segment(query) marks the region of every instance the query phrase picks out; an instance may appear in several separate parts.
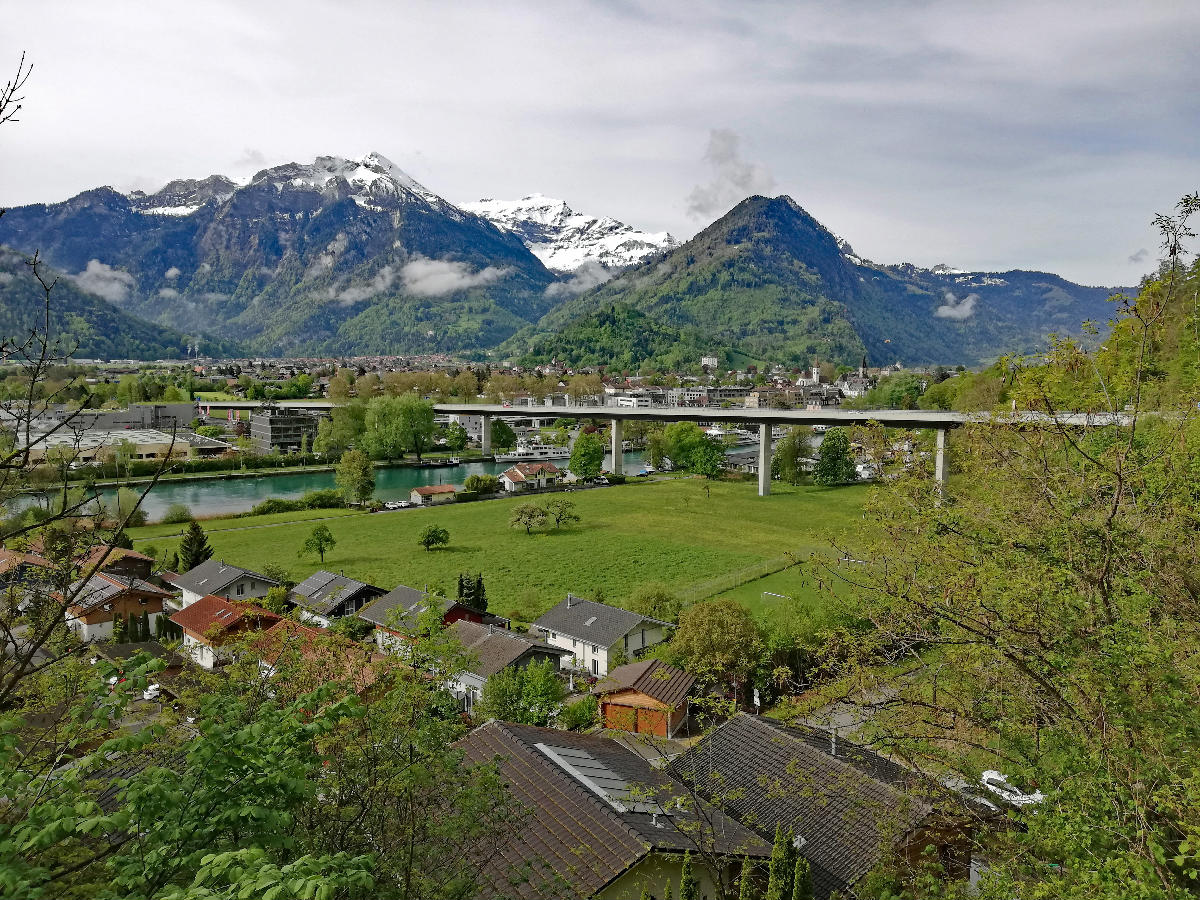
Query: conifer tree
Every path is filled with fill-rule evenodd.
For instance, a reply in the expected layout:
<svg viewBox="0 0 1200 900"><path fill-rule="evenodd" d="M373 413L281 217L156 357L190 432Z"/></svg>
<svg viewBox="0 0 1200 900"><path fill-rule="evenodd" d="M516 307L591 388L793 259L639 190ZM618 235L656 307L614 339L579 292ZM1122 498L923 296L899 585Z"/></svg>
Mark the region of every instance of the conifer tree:
<svg viewBox="0 0 1200 900"><path fill-rule="evenodd" d="M813 891L810 865L807 859L797 851L793 877L792 900L813 900Z"/></svg>
<svg viewBox="0 0 1200 900"><path fill-rule="evenodd" d="M686 851L681 868L679 895L679 900L698 900L699 894L698 881L693 872L690 851Z"/></svg>
<svg viewBox="0 0 1200 900"><path fill-rule="evenodd" d="M753 877L753 867L748 857L744 857L739 878L739 889L738 900L753 900L754 896Z"/></svg>
<svg viewBox="0 0 1200 900"><path fill-rule="evenodd" d="M179 569L181 573L189 571L212 557L214 552L201 526L194 519L188 525L180 542L178 553L179 557Z"/></svg>
<svg viewBox="0 0 1200 900"><path fill-rule="evenodd" d="M793 870L794 864L792 856L792 836L790 830L785 833L780 823L777 828L769 866L769 876L765 900L790 900L792 889Z"/></svg>
<svg viewBox="0 0 1200 900"><path fill-rule="evenodd" d="M141 614L139 627L140 639L141 642L149 642L152 638L148 611L144 610Z"/></svg>

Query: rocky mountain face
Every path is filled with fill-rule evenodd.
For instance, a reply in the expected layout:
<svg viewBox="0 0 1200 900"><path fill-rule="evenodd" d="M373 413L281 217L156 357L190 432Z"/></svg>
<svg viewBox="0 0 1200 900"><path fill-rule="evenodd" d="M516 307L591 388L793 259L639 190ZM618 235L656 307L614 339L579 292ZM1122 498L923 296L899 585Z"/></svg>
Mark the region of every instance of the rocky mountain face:
<svg viewBox="0 0 1200 900"><path fill-rule="evenodd" d="M857 257L848 243L834 236L789 197L750 197L692 239L551 310L534 328L525 329L508 342L505 349L531 363L553 358L577 365L598 364L607 356L635 366L640 360L629 344L639 316L656 322L654 362L667 366L694 363L701 351L723 353L730 362L748 359L802 366L816 360L857 364L864 352L875 362L976 364L1006 352L1026 352L1043 348L1050 332L1078 334L1085 319L1103 322L1108 318L1110 289L1082 287L1050 274L1030 272L965 273L942 266L926 270L909 265L885 266Z"/></svg>
<svg viewBox="0 0 1200 900"><path fill-rule="evenodd" d="M47 261L69 273L90 271L122 280L126 288L109 298L129 314L183 330L236 340L254 352L278 354L460 352L490 348L547 311L553 303L554 277L517 237L437 196L377 153L358 161L323 156L309 164L289 164L260 171L244 186L217 175L202 181L176 181L157 193L124 195L106 187L90 191L62 203L15 208L0 220L0 242L28 252L39 248Z"/></svg>
<svg viewBox="0 0 1200 900"><path fill-rule="evenodd" d="M513 201L486 199L460 205L466 210L486 218L502 230L515 234L548 269L561 274L577 273L581 268L599 266L606 270L624 269L659 251L675 247L678 243L668 232L646 233L609 217L599 217L577 213L563 201L534 194Z"/></svg>

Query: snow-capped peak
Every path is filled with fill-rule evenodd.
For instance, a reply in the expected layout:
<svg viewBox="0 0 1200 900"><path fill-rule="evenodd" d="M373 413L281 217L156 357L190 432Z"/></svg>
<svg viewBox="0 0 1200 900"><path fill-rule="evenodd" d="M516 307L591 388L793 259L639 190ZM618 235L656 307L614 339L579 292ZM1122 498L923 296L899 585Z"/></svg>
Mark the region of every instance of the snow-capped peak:
<svg viewBox="0 0 1200 900"><path fill-rule="evenodd" d="M678 245L669 233L646 233L609 217L599 217L576 213L565 201L535 193L516 200L500 200L487 198L474 202L460 204L461 208L487 219L501 229L516 234L547 268L562 273L576 272L581 266L599 264L607 268L623 268L636 263L652 253Z"/></svg>
<svg viewBox="0 0 1200 900"><path fill-rule="evenodd" d="M291 163L260 171L251 180L250 185L273 184L278 191L286 187L315 189L323 192L334 182L339 180L346 183L352 196L362 205L371 205L370 201L390 197L405 199L417 198L433 205L450 206L444 200L425 187L381 154L373 152L360 159L355 160L334 156L319 156L310 164Z"/></svg>

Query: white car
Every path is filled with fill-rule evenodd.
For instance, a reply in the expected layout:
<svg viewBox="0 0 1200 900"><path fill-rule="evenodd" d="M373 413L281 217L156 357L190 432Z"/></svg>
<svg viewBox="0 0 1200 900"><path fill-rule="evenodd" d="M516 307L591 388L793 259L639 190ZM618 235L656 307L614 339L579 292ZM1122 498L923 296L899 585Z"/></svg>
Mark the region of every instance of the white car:
<svg viewBox="0 0 1200 900"><path fill-rule="evenodd" d="M412 505L410 501L400 500L394 500L384 502L384 509L393 510L409 508Z"/></svg>

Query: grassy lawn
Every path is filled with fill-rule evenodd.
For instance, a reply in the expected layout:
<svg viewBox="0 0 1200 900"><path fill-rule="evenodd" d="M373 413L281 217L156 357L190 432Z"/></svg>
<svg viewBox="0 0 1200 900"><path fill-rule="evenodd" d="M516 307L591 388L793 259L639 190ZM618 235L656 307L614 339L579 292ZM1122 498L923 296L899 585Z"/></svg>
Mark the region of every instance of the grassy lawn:
<svg viewBox="0 0 1200 900"><path fill-rule="evenodd" d="M661 581L681 588L791 552L804 556L827 550L829 537L855 527L867 489L858 487L836 489L778 486L770 498L758 498L751 483L709 483L692 479L620 486L572 493L582 520L576 527L527 534L507 526L513 506L528 500L510 499L344 517L326 522L338 543L325 559L325 567L388 588L402 582L415 587L438 586L452 591L459 572L483 573L492 611L538 615L570 591L589 597L601 590L608 601L619 604L646 581ZM303 520L338 511L316 511L263 517L211 521L204 524L218 557L253 569L272 562L286 567L298 581L317 568L317 560L296 556L312 526ZM429 523L447 528L452 542L448 548L426 553L415 541ZM174 545L164 535L179 531L179 526L151 526L129 532L137 544ZM764 587L745 586L748 592L760 595ZM271 527L246 529L260 523Z"/></svg>
<svg viewBox="0 0 1200 900"><path fill-rule="evenodd" d="M812 574L804 571L804 567L794 567L760 578L724 592L718 597L737 600L762 618L769 618L774 615L790 615L799 610L816 620L821 618L829 599L828 587L816 583Z"/></svg>
<svg viewBox="0 0 1200 900"><path fill-rule="evenodd" d="M218 530L242 530L244 534L246 528L259 528L284 524L290 525L299 522L332 517L363 516L368 514L358 510L339 508L304 510L241 518L215 518L201 521L206 532L211 533ZM152 543L159 547L169 546L174 550L174 537L181 534L185 526L178 524L152 524L141 528L129 529L129 533L141 549L146 543ZM252 541L252 537L243 537L247 541ZM210 540L214 547L218 546L214 540ZM250 568L250 563L242 563Z"/></svg>

